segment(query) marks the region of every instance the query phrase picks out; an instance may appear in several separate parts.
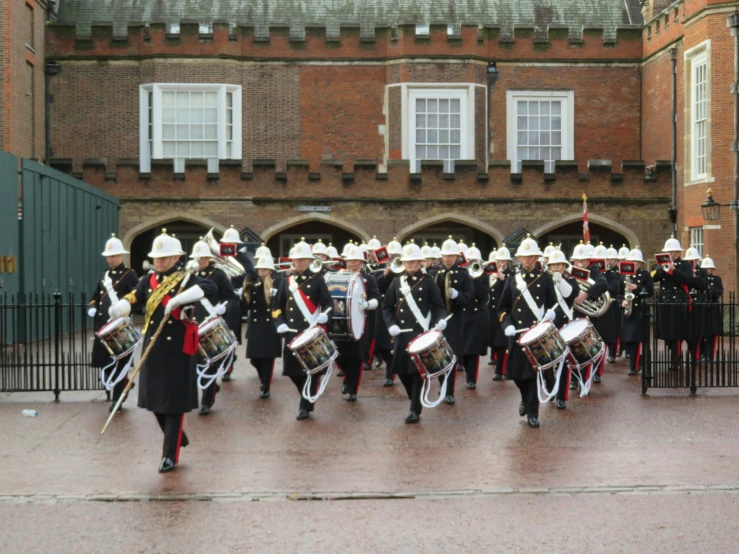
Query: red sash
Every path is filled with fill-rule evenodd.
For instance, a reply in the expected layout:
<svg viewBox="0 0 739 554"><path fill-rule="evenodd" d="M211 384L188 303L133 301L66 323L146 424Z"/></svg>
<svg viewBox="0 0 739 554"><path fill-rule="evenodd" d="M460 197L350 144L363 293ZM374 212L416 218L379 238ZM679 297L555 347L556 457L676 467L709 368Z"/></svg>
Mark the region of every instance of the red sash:
<svg viewBox="0 0 739 554"><path fill-rule="evenodd" d="M189 356L193 356L197 353L199 345L199 329L196 323L186 320L181 319L182 312L181 307L177 307L172 311L171 316L184 325L186 329L183 347L183 353ZM151 289L156 290L160 284L156 278L156 274L152 272L149 282ZM163 297L161 304L165 309L172 297L168 294Z"/></svg>
<svg viewBox="0 0 739 554"><path fill-rule="evenodd" d="M692 298L689 293L689 290L687 285L683 283L679 283L679 284L682 289L686 294L688 299L688 305L689 311L692 311ZM674 272L674 270L668 272L668 274L672 276Z"/></svg>

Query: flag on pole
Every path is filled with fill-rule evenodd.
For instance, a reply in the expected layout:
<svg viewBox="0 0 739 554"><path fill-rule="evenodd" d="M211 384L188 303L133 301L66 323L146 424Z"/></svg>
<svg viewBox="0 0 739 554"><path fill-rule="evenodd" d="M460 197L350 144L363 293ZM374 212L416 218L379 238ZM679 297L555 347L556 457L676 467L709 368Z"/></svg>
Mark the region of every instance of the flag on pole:
<svg viewBox="0 0 739 554"><path fill-rule="evenodd" d="M590 240L590 234L588 220L587 195L583 194L583 238L586 245Z"/></svg>

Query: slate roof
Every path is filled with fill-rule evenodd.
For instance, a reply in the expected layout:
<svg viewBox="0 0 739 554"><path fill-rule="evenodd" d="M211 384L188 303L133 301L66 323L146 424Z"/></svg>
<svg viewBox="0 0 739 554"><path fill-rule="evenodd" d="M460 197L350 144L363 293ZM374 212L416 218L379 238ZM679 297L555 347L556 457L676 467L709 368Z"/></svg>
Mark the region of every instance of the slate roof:
<svg viewBox="0 0 739 554"><path fill-rule="evenodd" d="M307 27L326 27L329 34L338 34L339 26L359 26L364 34L374 34L374 28L405 24L466 24L500 26L503 34L510 34L514 26L535 26L544 31L549 26L567 27L577 35L583 27L603 27L605 36L614 36L616 27L643 24L638 0L60 0L58 15L59 23L76 25L78 36L90 35L92 23L111 23L120 32L130 24L153 23L178 23L184 21L203 23L224 22L258 27L265 31L270 27L289 27L293 30L303 30Z"/></svg>

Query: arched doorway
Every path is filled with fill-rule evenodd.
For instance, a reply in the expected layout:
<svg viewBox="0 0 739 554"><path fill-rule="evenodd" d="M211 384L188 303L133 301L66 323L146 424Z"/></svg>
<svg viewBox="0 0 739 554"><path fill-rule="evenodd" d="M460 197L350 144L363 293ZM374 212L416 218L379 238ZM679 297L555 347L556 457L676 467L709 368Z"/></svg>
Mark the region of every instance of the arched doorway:
<svg viewBox="0 0 739 554"><path fill-rule="evenodd" d="M168 234L173 234L179 239L186 254L181 259L186 260L194 245L198 240L208 232L209 227L186 221L180 220L176 220L153 228L143 232L133 239L130 250L131 265L140 275L143 270L143 262L148 259L148 254L151 250L154 239L162 232L162 228L166 228Z"/></svg>
<svg viewBox="0 0 739 554"><path fill-rule="evenodd" d="M416 230L403 238L404 243L412 239L417 245L422 246L427 243L431 246L437 245L440 249L443 242L451 236L457 242L462 241L470 247L474 244L478 248L479 248L484 259L487 259L490 251L497 248L498 244L496 239L488 234L482 231L455 221L442 221Z"/></svg>
<svg viewBox="0 0 739 554"><path fill-rule="evenodd" d="M320 220L312 220L296 224L281 230L273 235L268 237L266 243L275 257L287 257L292 246L303 238L310 244L316 243L319 239L327 245L332 243L340 253L344 246L349 240L362 242L362 238L358 235L345 229Z"/></svg>
<svg viewBox="0 0 739 554"><path fill-rule="evenodd" d="M575 247L583 238L583 228L582 221L575 221L550 230L539 238L539 244L542 249L547 245L551 243L557 246L561 245L561 249L569 259ZM591 244L595 246L602 242L607 248L613 246L617 250L621 248L624 244L628 247L632 247L629 240L619 232L597 223L589 222Z"/></svg>

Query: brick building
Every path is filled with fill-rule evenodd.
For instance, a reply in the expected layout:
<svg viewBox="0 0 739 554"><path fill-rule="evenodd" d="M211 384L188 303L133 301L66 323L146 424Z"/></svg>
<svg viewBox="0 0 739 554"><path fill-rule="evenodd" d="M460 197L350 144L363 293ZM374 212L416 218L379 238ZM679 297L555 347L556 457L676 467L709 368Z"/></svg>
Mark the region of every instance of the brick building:
<svg viewBox="0 0 739 554"><path fill-rule="evenodd" d="M27 158L45 159L45 133L44 74L45 44L44 35L47 7L46 0L4 0L0 5L0 151L6 151Z"/></svg>
<svg viewBox="0 0 739 554"><path fill-rule="evenodd" d="M581 237L582 193L588 194L592 237L606 244L640 246L651 256L671 233L671 116L671 47L678 47L678 143L677 224L685 243L692 233L728 278L735 267L728 208L714 225L697 220L709 181L717 201L727 202L734 173L730 154L734 44L725 20L735 3L691 0L670 5L653 0L642 10L639 0L483 0L473 3L396 0L314 0L303 7L293 2L247 0L187 2L61 0L57 19L46 26L47 60L58 63L62 71L50 78L50 164L121 198L121 235L137 266L152 235L164 224L191 242L211 225L220 231L232 225L283 254L299 236L342 244L349 238L440 240L451 234L486 251L523 232L570 247ZM682 98L693 82L682 77L686 59L695 68L698 59L709 64L701 82L710 84L700 145L710 145L699 161L710 171L698 179L687 179L684 158L695 141L682 120L694 122L693 103Z"/></svg>

